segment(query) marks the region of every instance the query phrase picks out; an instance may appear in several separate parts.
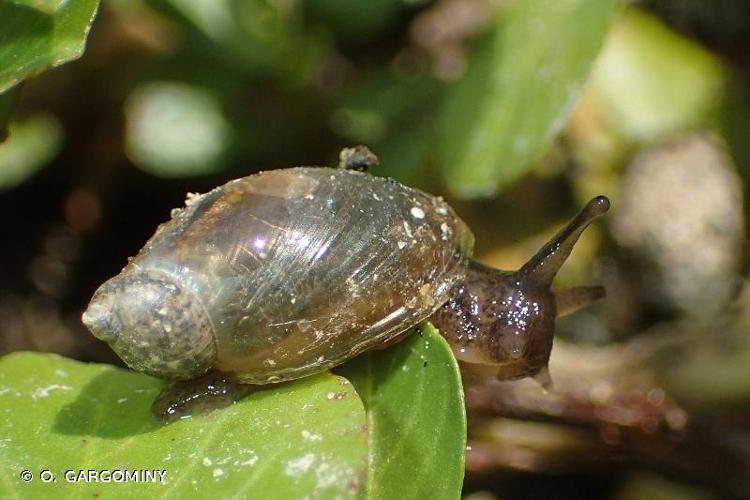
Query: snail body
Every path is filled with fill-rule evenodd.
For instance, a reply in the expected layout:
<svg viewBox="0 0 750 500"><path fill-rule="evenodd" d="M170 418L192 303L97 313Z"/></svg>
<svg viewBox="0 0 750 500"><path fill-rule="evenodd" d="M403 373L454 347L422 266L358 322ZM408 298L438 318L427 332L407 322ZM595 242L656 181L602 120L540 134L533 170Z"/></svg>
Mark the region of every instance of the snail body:
<svg viewBox="0 0 750 500"><path fill-rule="evenodd" d="M557 310L575 308L602 296L600 287L576 289L555 297L550 290L550 282L586 225L609 207L605 197L596 198L521 270L506 273L471 262L474 238L468 227L441 198L361 171L368 163L360 154L348 155L341 168L301 167L268 171L231 181L203 195L189 197L185 208L174 210L170 221L163 224L124 269L97 289L82 319L95 336L106 341L132 369L166 379L191 380L210 372L226 373L242 384L268 384L301 377L333 367L362 352L397 341L421 321L429 318L447 339L460 361L496 366L502 379L536 374L547 366Z"/></svg>

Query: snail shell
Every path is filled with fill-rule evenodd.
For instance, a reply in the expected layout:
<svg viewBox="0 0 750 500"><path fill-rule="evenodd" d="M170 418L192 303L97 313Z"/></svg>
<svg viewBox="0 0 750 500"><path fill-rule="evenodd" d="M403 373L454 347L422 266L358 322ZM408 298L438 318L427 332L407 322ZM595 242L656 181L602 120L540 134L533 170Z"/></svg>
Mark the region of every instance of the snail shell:
<svg viewBox="0 0 750 500"><path fill-rule="evenodd" d="M185 208L174 211L172 220L161 225L137 256L116 276L99 287L82 319L95 335L108 343L132 369L164 378L192 379L212 369L234 374L242 383L261 384L297 378L335 366L363 351L397 339L447 301L452 288L464 278L474 242L471 231L442 199L392 181L353 170L318 167L300 167L260 173L229 182L203 195L190 197Z"/></svg>

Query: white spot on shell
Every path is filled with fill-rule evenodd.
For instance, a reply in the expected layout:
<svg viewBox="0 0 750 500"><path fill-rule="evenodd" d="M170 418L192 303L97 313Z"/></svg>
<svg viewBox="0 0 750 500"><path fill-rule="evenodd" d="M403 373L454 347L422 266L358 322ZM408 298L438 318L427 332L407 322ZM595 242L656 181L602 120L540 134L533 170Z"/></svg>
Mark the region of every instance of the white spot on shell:
<svg viewBox="0 0 750 500"><path fill-rule="evenodd" d="M190 206L201 198L203 196L199 193L191 192L188 192L186 195L185 204L186 208Z"/></svg>
<svg viewBox="0 0 750 500"><path fill-rule="evenodd" d="M407 243L402 241L398 241L397 244L397 245L399 249L403 249L407 244Z"/></svg>
<svg viewBox="0 0 750 500"><path fill-rule="evenodd" d="M419 219L423 219L425 216L425 212L421 208L414 206L416 207L412 207L411 211L411 215L415 218Z"/></svg>
<svg viewBox="0 0 750 500"><path fill-rule="evenodd" d="M444 241L448 239L448 237L450 234L450 229L446 222L442 222L444 223L441 223L440 227L442 234L442 238Z"/></svg>

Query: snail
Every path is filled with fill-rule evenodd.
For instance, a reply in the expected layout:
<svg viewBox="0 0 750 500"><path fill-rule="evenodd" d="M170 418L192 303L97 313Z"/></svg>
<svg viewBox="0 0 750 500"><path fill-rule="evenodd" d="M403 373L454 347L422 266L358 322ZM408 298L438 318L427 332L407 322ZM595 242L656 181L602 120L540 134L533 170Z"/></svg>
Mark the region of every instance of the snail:
<svg viewBox="0 0 750 500"><path fill-rule="evenodd" d="M551 282L587 224L610 208L606 197L596 197L518 272L497 271L471 260L474 240L471 230L441 198L364 171L378 160L365 146L342 150L339 168L301 167L272 170L233 180L202 195L189 195L184 208L173 210L171 220L160 225L139 253L114 277L99 286L81 320L96 337L108 343L131 369L165 379L192 382L176 384L155 408L167 416L180 414L189 405L233 395L253 387L296 379L334 367L364 351L384 347L407 336L419 322L429 319L447 340L459 361L493 367L501 380L545 374L552 343L555 318L603 297L602 287L578 287L551 293Z"/></svg>

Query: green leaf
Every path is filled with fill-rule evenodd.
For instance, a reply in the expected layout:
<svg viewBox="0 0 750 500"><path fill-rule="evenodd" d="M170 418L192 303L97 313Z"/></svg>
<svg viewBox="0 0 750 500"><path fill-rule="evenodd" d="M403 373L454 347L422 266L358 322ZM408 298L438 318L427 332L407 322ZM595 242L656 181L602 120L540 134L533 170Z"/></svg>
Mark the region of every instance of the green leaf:
<svg viewBox="0 0 750 500"><path fill-rule="evenodd" d="M86 497L147 498L155 496L183 498L210 491L215 496L282 498L330 498L355 496L366 463L367 443L364 407L346 379L325 373L254 393L229 408L166 425L151 417L148 408L164 382L106 365L79 363L53 355L18 353L0 358L0 496L4 498ZM93 483L67 482L65 470L105 470L165 470L165 482ZM39 476L44 469L55 475L56 483L43 483ZM21 478L22 470L31 470L34 479L25 483Z"/></svg>
<svg viewBox="0 0 750 500"><path fill-rule="evenodd" d="M12 2L0 2L0 92L3 92L21 81L37 74L48 68L60 65L81 56L85 46L86 39L98 7L98 0L72 0L65 2L58 0L16 0Z"/></svg>
<svg viewBox="0 0 750 500"><path fill-rule="evenodd" d="M428 322L420 327L421 335L415 334L387 350L366 353L341 367L340 371L353 383L367 410L370 458L364 485L360 496L369 499L422 499L459 498L463 479L466 439L466 422L462 384L457 364L448 344Z"/></svg>
<svg viewBox="0 0 750 500"><path fill-rule="evenodd" d="M101 496L132 497L159 496L182 497L200 491L242 497L260 492L267 498L338 498L359 495L368 498L459 498L462 484L466 438L466 423L460 374L449 346L433 327L425 323L421 332L383 351L366 353L340 368L351 378L354 388L346 379L327 373L260 390L228 408L166 425L150 416L149 407L164 383L154 378L105 365L79 363L53 355L20 352L0 358L0 495L4 498L46 496L64 497ZM65 471L86 470L165 470L165 482L117 483L70 482ZM39 476L45 469L56 477L56 483L44 483ZM30 483L20 479L24 469L34 474Z"/></svg>
<svg viewBox="0 0 750 500"><path fill-rule="evenodd" d="M619 4L619 0L517 0L504 11L486 38L481 41L462 80L453 88L442 113L440 126L442 174L449 189L458 196L469 198L492 195L527 171L530 165L541 156L563 125L575 102Z"/></svg>

